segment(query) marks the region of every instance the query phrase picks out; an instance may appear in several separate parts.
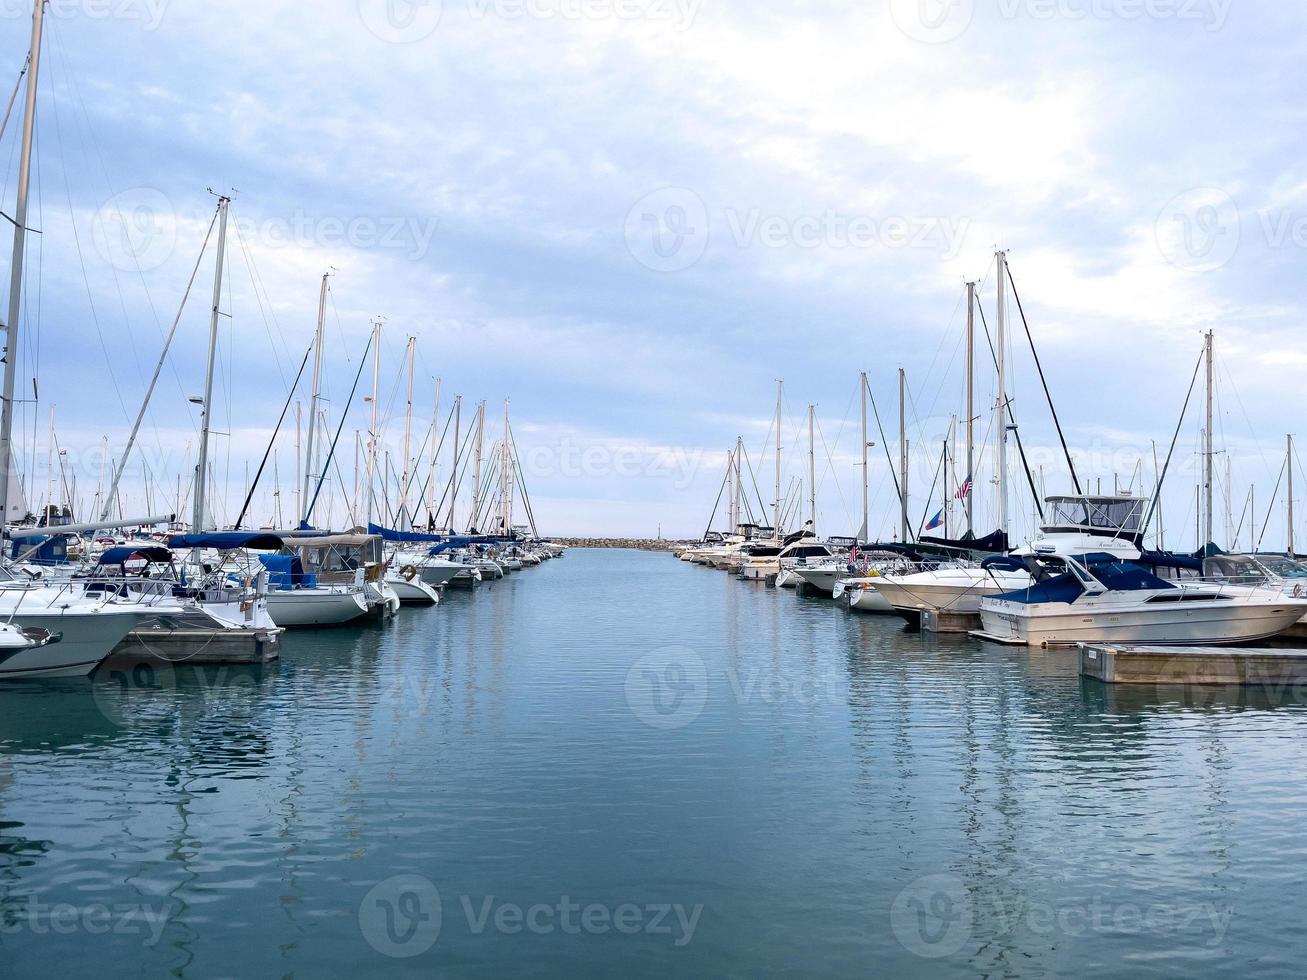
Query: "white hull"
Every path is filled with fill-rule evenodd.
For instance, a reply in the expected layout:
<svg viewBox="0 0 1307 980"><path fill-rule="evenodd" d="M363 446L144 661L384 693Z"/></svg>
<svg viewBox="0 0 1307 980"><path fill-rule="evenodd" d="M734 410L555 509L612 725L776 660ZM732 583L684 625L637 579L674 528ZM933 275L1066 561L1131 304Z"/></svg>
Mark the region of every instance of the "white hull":
<svg viewBox="0 0 1307 980"><path fill-rule="evenodd" d="M796 569L795 572L805 583L809 587L828 594L834 595L837 586L840 581L848 576L847 568L841 567L839 568L810 568Z"/></svg>
<svg viewBox="0 0 1307 980"><path fill-rule="evenodd" d="M268 593L268 613L278 626L294 627L340 625L362 617L368 612L368 605L362 590L312 589L287 590Z"/></svg>
<svg viewBox="0 0 1307 980"><path fill-rule="evenodd" d="M1272 596L1258 596L1249 598L1155 603L1119 601L1026 604L990 598L980 609L983 636L1001 642L1036 646L1082 642L1141 643L1164 645L1204 645L1242 643L1272 637L1292 627L1301 617L1307 602Z"/></svg>
<svg viewBox="0 0 1307 980"><path fill-rule="evenodd" d="M801 575L796 571L792 569L784 569L777 575L776 587L781 588L795 588L804 581Z"/></svg>
<svg viewBox="0 0 1307 980"><path fill-rule="evenodd" d="M1031 579L1028 574L1017 572L988 572L977 569L949 569L936 572L927 572L904 576L884 576L877 580L877 589L897 611L914 614L923 609L932 609L961 614L979 614L981 599L1030 586Z"/></svg>
<svg viewBox="0 0 1307 980"><path fill-rule="evenodd" d="M20 651L11 656L0 659L0 679L18 678L84 676L89 674L137 624L149 610L110 606L61 612L58 608L22 610L11 621L19 627L41 629L60 636L57 642Z"/></svg>
<svg viewBox="0 0 1307 980"><path fill-rule="evenodd" d="M850 609L871 613L884 614L895 614L895 608L876 587L862 586L848 589L849 603Z"/></svg>
<svg viewBox="0 0 1307 980"><path fill-rule="evenodd" d="M400 601L406 604L423 604L430 605L438 603L440 597L438 592L424 581L420 576L415 576L411 581L399 576L388 576L387 583L394 591Z"/></svg>

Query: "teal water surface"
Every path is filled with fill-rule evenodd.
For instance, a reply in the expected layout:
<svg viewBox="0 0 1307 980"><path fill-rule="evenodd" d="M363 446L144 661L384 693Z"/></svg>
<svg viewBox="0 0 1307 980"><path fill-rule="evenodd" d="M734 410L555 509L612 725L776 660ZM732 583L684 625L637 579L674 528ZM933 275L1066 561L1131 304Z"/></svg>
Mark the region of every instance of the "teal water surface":
<svg viewBox="0 0 1307 980"><path fill-rule="evenodd" d="M266 669L111 670L97 680L0 685L0 977L233 977L734 975L943 976L1297 976L1307 955L1307 748L1304 692L1117 689L1078 679L1070 652L1011 650L967 639L909 633L895 620L850 613L833 602L744 582L655 553L579 551L471 593L452 592L438 608L404 610L393 623L287 635L281 661Z"/></svg>

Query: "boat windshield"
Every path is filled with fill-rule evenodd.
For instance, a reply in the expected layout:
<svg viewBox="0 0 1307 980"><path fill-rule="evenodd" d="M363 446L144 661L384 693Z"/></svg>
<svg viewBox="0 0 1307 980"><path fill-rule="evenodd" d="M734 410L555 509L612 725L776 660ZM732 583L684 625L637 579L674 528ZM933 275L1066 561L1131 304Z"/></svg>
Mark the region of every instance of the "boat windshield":
<svg viewBox="0 0 1307 980"><path fill-rule="evenodd" d="M1285 557L1272 556L1259 558L1260 563L1272 573L1282 578L1291 579L1300 579L1307 578L1307 564Z"/></svg>
<svg viewBox="0 0 1307 980"><path fill-rule="evenodd" d="M1233 584L1251 585L1265 583L1270 576L1267 568L1257 559L1248 555L1228 554L1205 558L1203 564L1203 572L1205 577Z"/></svg>
<svg viewBox="0 0 1307 980"><path fill-rule="evenodd" d="M1051 497L1047 499L1050 527L1091 528L1095 530L1131 533L1138 532L1142 524L1146 501L1142 498L1117 496L1107 497Z"/></svg>

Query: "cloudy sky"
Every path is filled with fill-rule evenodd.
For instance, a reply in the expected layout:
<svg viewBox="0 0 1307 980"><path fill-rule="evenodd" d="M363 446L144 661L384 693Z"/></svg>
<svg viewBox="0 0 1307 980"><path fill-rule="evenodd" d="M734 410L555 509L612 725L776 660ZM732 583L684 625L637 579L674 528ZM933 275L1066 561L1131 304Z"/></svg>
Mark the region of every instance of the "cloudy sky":
<svg viewBox="0 0 1307 980"><path fill-rule="evenodd" d="M1269 544L1283 544L1284 486L1271 506L1307 358L1300 292L1307 247L1307 166L1300 148L1307 84L1307 12L1292 4L1198 0L899 0L851 3L742 3L708 0L347 0L334 3L52 0L44 52L22 384L38 376L40 404L23 406L25 464L34 496L45 497L50 410L83 506L95 490L97 448L119 452L197 258L216 203L209 191L234 191L215 416L220 518L233 518L313 331L321 274L332 268L324 360L327 426L336 429L375 317L384 318L380 408L395 469L402 457L405 338L417 336L412 456L429 428L438 377L446 413L455 394L487 403L487 447L497 438L507 397L537 522L545 533L694 534L706 525L735 436L743 436L765 508L774 496L772 413L777 379L784 379L783 482L788 496L807 475L807 405L816 404L818 529L848 534L860 523L858 371L867 370L888 439L874 432L872 534L896 533L885 443L897 459L897 369L907 371L913 523L939 509L930 490L951 416L963 412L963 282L978 279L986 318L994 326L994 248L1005 248L1082 479L1148 488L1173 434L1206 328L1217 331L1218 540L1228 500L1237 524L1252 483ZM125 479L129 510L173 501L192 464L212 280L212 246L204 257L140 440L152 496L139 465ZM1050 493L1071 487L1017 317L1010 382L1021 436ZM1179 436L1163 514L1169 544L1193 544L1201 391ZM977 360L978 522L992 522L993 369ZM354 432L369 427L361 392L344 423L333 519L343 524L354 470ZM28 50L29 12L24 0L5 0L0 27L10 80ZM294 426L276 449L284 515L294 509ZM2 140L4 211L12 213L17 160L16 120ZM1017 534L1033 521L1025 478L1013 471ZM271 475L255 499L256 522L274 515Z"/></svg>

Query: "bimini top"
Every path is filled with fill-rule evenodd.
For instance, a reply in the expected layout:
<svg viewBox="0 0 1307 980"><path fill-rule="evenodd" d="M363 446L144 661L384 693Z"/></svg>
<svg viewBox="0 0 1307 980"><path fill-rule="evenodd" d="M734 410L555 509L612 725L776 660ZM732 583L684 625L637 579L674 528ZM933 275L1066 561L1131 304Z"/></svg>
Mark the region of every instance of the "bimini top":
<svg viewBox="0 0 1307 980"><path fill-rule="evenodd" d="M146 545L141 547L123 546L113 547L100 554L97 564L104 565L117 565L121 566L133 558L140 558L152 563L166 563L171 562L173 556L170 550L161 546L152 546Z"/></svg>
<svg viewBox="0 0 1307 980"><path fill-rule="evenodd" d="M169 538L169 546L174 549L189 548L210 548L223 551L241 549L264 550L276 550L281 548L283 543L282 538L278 535L267 532L227 531L216 531L176 535Z"/></svg>

